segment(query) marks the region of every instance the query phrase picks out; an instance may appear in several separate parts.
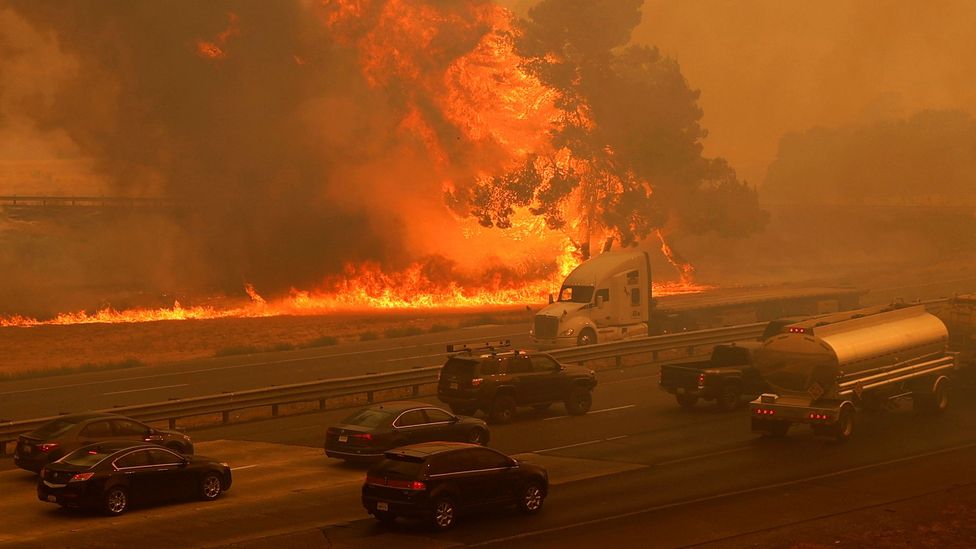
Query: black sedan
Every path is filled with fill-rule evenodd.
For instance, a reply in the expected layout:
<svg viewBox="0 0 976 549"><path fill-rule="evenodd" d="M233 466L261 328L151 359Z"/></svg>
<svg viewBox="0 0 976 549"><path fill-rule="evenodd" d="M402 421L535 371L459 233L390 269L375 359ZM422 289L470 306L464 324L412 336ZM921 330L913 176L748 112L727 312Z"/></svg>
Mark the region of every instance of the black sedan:
<svg viewBox="0 0 976 549"><path fill-rule="evenodd" d="M63 507L96 508L110 515L118 515L126 511L131 505L190 498L213 500L231 486L231 471L228 465L200 456L185 456L156 445L119 442L107 442L81 448L46 466L41 471L37 485L38 498L42 501L59 504Z"/></svg>
<svg viewBox="0 0 976 549"><path fill-rule="evenodd" d="M131 444L146 442L162 445L182 454L193 454L193 446L191 438L181 432L154 428L131 418L114 414L92 412L61 416L19 437L14 456L14 462L20 468L37 472L45 465L81 447L99 442L114 441L125 441Z"/></svg>
<svg viewBox="0 0 976 549"><path fill-rule="evenodd" d="M397 401L375 405L362 409L345 419L342 423L328 428L325 439L324 448L327 456L347 460L369 460L381 458L386 450L405 445L433 441L456 441L482 445L488 443L490 432L484 420L471 417L457 416L440 408L420 402Z"/></svg>

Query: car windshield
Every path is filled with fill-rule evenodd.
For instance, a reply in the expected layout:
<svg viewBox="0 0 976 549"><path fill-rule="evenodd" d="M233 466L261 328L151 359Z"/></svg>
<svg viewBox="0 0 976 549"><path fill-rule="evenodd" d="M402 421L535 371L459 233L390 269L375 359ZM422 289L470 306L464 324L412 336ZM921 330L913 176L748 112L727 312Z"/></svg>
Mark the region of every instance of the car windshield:
<svg viewBox="0 0 976 549"><path fill-rule="evenodd" d="M345 424L373 428L391 424L394 418L394 414L385 410L374 408L365 408L346 418L343 422Z"/></svg>
<svg viewBox="0 0 976 549"><path fill-rule="evenodd" d="M594 286L563 286L560 292L558 302L590 303L592 299L594 291Z"/></svg>
<svg viewBox="0 0 976 549"><path fill-rule="evenodd" d="M91 467L97 464L113 453L102 449L98 447L93 448L89 447L76 450L66 455L57 462L80 467Z"/></svg>
<svg viewBox="0 0 976 549"><path fill-rule="evenodd" d="M37 437L42 438L49 438L54 437L66 431L79 423L79 420L60 418L52 421L36 429L32 434Z"/></svg>

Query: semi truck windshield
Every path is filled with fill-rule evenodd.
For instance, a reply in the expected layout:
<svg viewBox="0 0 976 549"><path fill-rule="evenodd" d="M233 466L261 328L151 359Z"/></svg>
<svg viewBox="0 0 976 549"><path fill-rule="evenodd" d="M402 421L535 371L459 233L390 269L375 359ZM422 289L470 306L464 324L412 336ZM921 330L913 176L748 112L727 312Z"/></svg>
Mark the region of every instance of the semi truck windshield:
<svg viewBox="0 0 976 549"><path fill-rule="evenodd" d="M594 291L594 286L563 286L560 292L558 302L590 303L592 299Z"/></svg>

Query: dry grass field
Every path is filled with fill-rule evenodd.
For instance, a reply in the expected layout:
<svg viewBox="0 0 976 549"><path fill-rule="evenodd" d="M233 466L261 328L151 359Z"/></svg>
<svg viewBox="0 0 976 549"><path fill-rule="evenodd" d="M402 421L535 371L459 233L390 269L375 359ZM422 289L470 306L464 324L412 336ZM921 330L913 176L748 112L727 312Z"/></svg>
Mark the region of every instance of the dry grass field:
<svg viewBox="0 0 976 549"><path fill-rule="evenodd" d="M369 313L340 313L322 316L289 316L258 318L170 321L123 324L91 324L64 326L42 326L31 328L0 328L0 377L17 377L44 371L83 367L105 367L131 360L152 365L217 355L305 347L432 332L479 324L528 323L532 314L523 306L468 311L385 311Z"/></svg>

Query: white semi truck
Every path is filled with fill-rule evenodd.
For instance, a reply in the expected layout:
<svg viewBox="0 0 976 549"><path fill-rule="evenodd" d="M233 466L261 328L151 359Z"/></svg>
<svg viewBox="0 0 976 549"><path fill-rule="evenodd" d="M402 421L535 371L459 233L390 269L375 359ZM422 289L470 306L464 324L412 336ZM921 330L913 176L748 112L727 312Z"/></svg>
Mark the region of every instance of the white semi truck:
<svg viewBox="0 0 976 549"><path fill-rule="evenodd" d="M816 319L790 325L785 333L769 338L755 354L754 364L769 389L750 404L752 431L771 436L784 436L793 424L810 424L815 434L844 441L853 433L857 411L862 408L876 408L900 398L911 398L917 411L938 414L946 408L949 401L950 375L956 368L955 354L948 350L948 330L941 320L919 306L875 308L835 321Z"/></svg>
<svg viewBox="0 0 976 549"><path fill-rule="evenodd" d="M550 304L536 313L532 335L538 348L547 349L616 341L636 337L765 321L792 315L810 316L857 308L861 291L853 288L837 288L778 286L723 288L681 295L671 295L653 298L650 259L647 251L631 249L604 252L582 263L567 276L556 296L551 296Z"/></svg>

